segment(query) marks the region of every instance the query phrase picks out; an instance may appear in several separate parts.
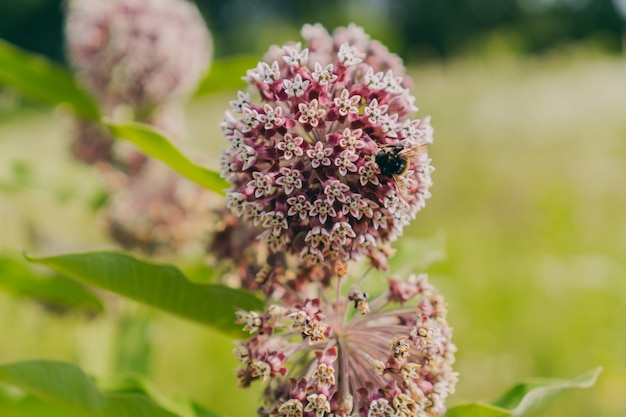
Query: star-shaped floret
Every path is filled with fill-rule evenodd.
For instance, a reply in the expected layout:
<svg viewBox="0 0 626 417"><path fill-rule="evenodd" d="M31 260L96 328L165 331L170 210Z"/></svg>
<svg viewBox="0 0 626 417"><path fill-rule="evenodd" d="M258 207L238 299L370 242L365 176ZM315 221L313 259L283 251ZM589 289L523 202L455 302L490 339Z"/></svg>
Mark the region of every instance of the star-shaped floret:
<svg viewBox="0 0 626 417"><path fill-rule="evenodd" d="M283 111L282 107L278 106L274 108L269 104L265 103L263 109L265 113L261 119L264 124L265 129L268 130L276 129L284 125L285 119L283 116Z"/></svg>
<svg viewBox="0 0 626 417"><path fill-rule="evenodd" d="M323 417L325 413L331 413L330 404L325 394L311 394L307 396L308 405L305 408L305 412L315 412L316 417Z"/></svg>
<svg viewBox="0 0 626 417"><path fill-rule="evenodd" d="M281 177L280 175L276 180L276 184L284 187L285 193L287 195L291 194L294 191L301 188L303 184L302 179L302 175L299 169L288 167L282 167L280 170Z"/></svg>
<svg viewBox="0 0 626 417"><path fill-rule="evenodd" d="M324 193L328 201L332 203L336 200L340 202L345 202L347 198L346 193L350 190L349 186L340 181L335 179L330 181L324 188Z"/></svg>
<svg viewBox="0 0 626 417"><path fill-rule="evenodd" d="M249 132L254 129L262 122L262 118L260 117L259 112L255 109L253 109L246 107L243 108L243 116L240 120L242 124L241 131L245 133Z"/></svg>
<svg viewBox="0 0 626 417"><path fill-rule="evenodd" d="M334 162L336 167L338 168L338 172L343 176L347 175L348 171L353 172L357 172L357 167L354 163L360 158L354 151L350 149L346 149L340 153Z"/></svg>
<svg viewBox="0 0 626 417"><path fill-rule="evenodd" d="M331 161L329 157L333 154L333 149L324 147L324 142L318 141L313 148L306 151L307 156L311 159L311 164L314 169L320 166L320 165L329 166L331 165Z"/></svg>
<svg viewBox="0 0 626 417"><path fill-rule="evenodd" d="M308 242L312 247L317 248L320 244L327 245L330 241L330 235L326 229L316 226L308 232L305 238L305 242Z"/></svg>
<svg viewBox="0 0 626 417"><path fill-rule="evenodd" d="M269 175L264 174L260 172L252 172L253 179L249 182L246 187L253 188L255 197L259 198L264 196L270 194L272 188L273 182L273 178Z"/></svg>
<svg viewBox="0 0 626 417"><path fill-rule="evenodd" d="M338 59L343 65L347 67L356 65L362 62L365 55L363 52L361 52L355 47L348 44L341 44L339 50L337 54Z"/></svg>
<svg viewBox="0 0 626 417"><path fill-rule="evenodd" d="M277 61L273 61L271 66L265 62L258 62L256 69L248 70L247 75L244 79L252 80L264 83L264 84L271 85L280 79L280 72L279 65Z"/></svg>
<svg viewBox="0 0 626 417"><path fill-rule="evenodd" d="M319 62L315 62L315 71L312 72L311 75L314 81L315 81L320 85L328 85L333 82L337 80L338 76L333 73L334 67L333 63L326 65L324 68Z"/></svg>
<svg viewBox="0 0 626 417"><path fill-rule="evenodd" d="M345 117L349 114L358 114L359 110L358 105L361 99L361 96L357 94L350 96L350 93L345 87L341 92L339 96L334 98L333 102L338 111L340 115Z"/></svg>
<svg viewBox="0 0 626 417"><path fill-rule="evenodd" d="M296 196L290 197L286 200L289 207L288 212L288 216L299 216L302 221L308 218L309 212L313 205L308 201L308 198L304 195L298 195Z"/></svg>
<svg viewBox="0 0 626 417"><path fill-rule="evenodd" d="M331 202L324 198L325 199L319 199L315 200L309 212L309 216L318 216L321 223L325 223L328 216L332 217L336 217L336 212Z"/></svg>
<svg viewBox="0 0 626 417"><path fill-rule="evenodd" d="M346 127L343 132L339 143L341 147L355 151L358 149L363 149L366 145L362 139L363 131L362 129L356 129L352 130Z"/></svg>
<svg viewBox="0 0 626 417"><path fill-rule="evenodd" d="M283 151L285 160L289 160L296 156L302 156L303 154L302 143L303 145L303 138L300 136L294 136L290 133L288 133L284 136L277 140L276 146L279 150Z"/></svg>
<svg viewBox="0 0 626 417"><path fill-rule="evenodd" d="M272 229L272 234L276 236L281 234L282 229L287 229L288 225L287 226L287 221L283 212L279 211L271 211L266 213L263 222L263 227Z"/></svg>
<svg viewBox="0 0 626 417"><path fill-rule="evenodd" d="M378 101L375 97L364 109L364 114L368 117L367 121L373 125L380 125L383 120L383 115L387 113L388 109L388 105L384 104L380 105Z"/></svg>
<svg viewBox="0 0 626 417"><path fill-rule="evenodd" d="M243 108L248 107L251 103L250 95L251 94L240 91L238 91L237 96L237 100L233 100L229 102L229 103L234 111L241 113L243 110Z"/></svg>
<svg viewBox="0 0 626 417"><path fill-rule="evenodd" d="M294 68L298 68L307 65L309 52L308 48L301 50L301 43L297 43L292 46L286 46L283 48L284 54L283 59L290 67Z"/></svg>
<svg viewBox="0 0 626 417"><path fill-rule="evenodd" d="M320 120L324 117L326 113L325 109L319 107L319 103L317 99L313 99L310 103L299 103L298 107L300 111L300 116L298 119L299 122L303 124L308 124L315 129L320 124Z"/></svg>
<svg viewBox="0 0 626 417"><path fill-rule="evenodd" d="M303 80L302 76L298 72L293 80L283 79L283 88L286 94L290 97L299 97L303 96L306 90L310 83L310 80Z"/></svg>

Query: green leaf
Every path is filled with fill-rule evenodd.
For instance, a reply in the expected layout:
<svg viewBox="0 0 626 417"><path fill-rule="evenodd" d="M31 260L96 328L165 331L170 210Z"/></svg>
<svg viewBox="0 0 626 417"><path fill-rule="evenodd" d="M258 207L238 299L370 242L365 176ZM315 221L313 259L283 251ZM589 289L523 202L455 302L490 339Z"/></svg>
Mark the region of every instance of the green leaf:
<svg viewBox="0 0 626 417"><path fill-rule="evenodd" d="M191 404L195 417L223 417L222 415L215 412L211 410L208 410L196 403Z"/></svg>
<svg viewBox="0 0 626 417"><path fill-rule="evenodd" d="M429 238L417 238L409 236L405 236L400 239L395 246L397 251L389 261L390 269L401 275L403 273L411 273L417 271L422 271L431 265L446 258L446 237L444 233L437 233Z"/></svg>
<svg viewBox="0 0 626 417"><path fill-rule="evenodd" d="M246 74L247 70L256 67L258 60L259 59L251 56L240 55L225 58L217 60L212 63L210 71L200 83L196 91L195 95L200 96L221 91L239 89L244 87L245 83L242 79Z"/></svg>
<svg viewBox="0 0 626 417"><path fill-rule="evenodd" d="M0 366L0 416L5 417L150 417L222 417L221 415L203 408L192 401L173 400L160 393L144 378L133 376L120 377L105 382L89 378L76 366L64 363L47 361L34 361ZM85 395L100 399L95 407L84 400ZM42 376L33 375L33 366L46 375ZM6 380L11 380L12 385L7 385ZM58 388L59 384L69 384ZM1 371L9 369L4 375Z"/></svg>
<svg viewBox="0 0 626 417"><path fill-rule="evenodd" d="M67 103L79 115L92 120L99 120L100 112L97 106L88 94L77 85L73 77L66 69L43 56L26 51L0 39L0 82L17 90L33 98L53 104Z"/></svg>
<svg viewBox="0 0 626 417"><path fill-rule="evenodd" d="M225 194L224 190L230 186L228 182L221 178L218 172L197 165L190 160L168 140L166 136L150 125L134 122L123 124L114 123L105 121L105 125L109 127L113 135L119 139L127 140L135 145L143 152L152 157L160 160L185 177L208 189L223 195Z"/></svg>
<svg viewBox="0 0 626 417"><path fill-rule="evenodd" d="M192 283L176 267L147 262L124 253L112 252L92 252L79 254L71 254L41 258L28 258L33 262L42 263L65 275L81 282L99 287L140 302L200 323L211 326L232 334L241 335L240 326L234 324L236 309L258 310L263 308L263 303L248 292L219 285L203 285Z"/></svg>
<svg viewBox="0 0 626 417"><path fill-rule="evenodd" d="M512 415L520 415L545 403L549 400L560 394L564 391L573 388L588 388L594 385L602 368L598 367L571 379L543 378L534 378L517 385L512 388L495 402L494 405L512 410Z"/></svg>
<svg viewBox="0 0 626 417"><path fill-rule="evenodd" d="M145 395L153 399L162 406L182 417L221 417L220 415L212 411L207 410L194 402L168 398L156 390L154 386L145 378L134 375L127 375L104 381L99 381L98 385L104 389L109 393L128 394L138 394Z"/></svg>
<svg viewBox="0 0 626 417"><path fill-rule="evenodd" d="M15 259L0 256L0 290L16 295L34 299L54 309L64 310L69 309L79 309L91 314L101 312L103 308L103 304L97 296L80 284L62 276L45 276L37 274Z"/></svg>
<svg viewBox="0 0 626 417"><path fill-rule="evenodd" d="M150 339L150 329L153 322L152 318L144 311L134 311L131 313L126 312L117 321L115 329L114 346L113 352L114 358L114 367L119 372L128 372L147 375L149 372L152 355L152 349L153 345Z"/></svg>
<svg viewBox="0 0 626 417"><path fill-rule="evenodd" d="M443 417L490 417L519 416L544 405L549 400L567 390L574 388L588 388L594 385L602 368L598 367L571 379L562 379L534 378L514 386L496 401L492 404L481 403L477 402L458 405L450 408Z"/></svg>
<svg viewBox="0 0 626 417"><path fill-rule="evenodd" d="M459 405L449 408L443 417L499 417L510 416L512 415L510 411L490 404L475 402L477 403L468 403Z"/></svg>
<svg viewBox="0 0 626 417"><path fill-rule="evenodd" d="M31 395L27 394L15 387L0 383L0 416L5 417L80 417L73 413L69 413L67 410L41 400Z"/></svg>
<svg viewBox="0 0 626 417"><path fill-rule="evenodd" d="M130 394L106 393L99 390L92 379L87 376L81 369L73 365L59 362L38 360L17 363L0 366L0 381L13 385L27 392L56 411L63 408L66 412L64 416L79 417L179 417L160 406L150 397L137 393Z"/></svg>

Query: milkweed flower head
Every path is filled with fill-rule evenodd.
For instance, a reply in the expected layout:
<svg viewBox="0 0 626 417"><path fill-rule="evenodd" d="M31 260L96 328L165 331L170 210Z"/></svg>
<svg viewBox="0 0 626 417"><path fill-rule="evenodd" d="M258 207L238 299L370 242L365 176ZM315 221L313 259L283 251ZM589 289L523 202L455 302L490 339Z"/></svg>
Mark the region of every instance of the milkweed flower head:
<svg viewBox="0 0 626 417"><path fill-rule="evenodd" d="M184 97L192 92L201 76L207 69L212 51L211 39L200 13L193 4L185 0L72 0L67 3L67 17L65 29L69 59L77 71L79 78L106 108L124 103L136 109L153 106Z"/></svg>
<svg viewBox="0 0 626 417"><path fill-rule="evenodd" d="M352 287L347 298L330 302L319 299L309 299L291 306L270 305L265 312L238 312L238 321L252 337L236 346L234 352L240 364L236 372L240 385L246 387L256 380L268 383L263 395L263 405L258 412L258 416L313 417L333 416L386 417L418 417L437 416L446 412L445 399L455 388L457 375L452 369L456 349L451 340L452 332L446 321L446 307L442 296L429 284L425 275L411 276L406 282L390 278L388 290L370 302L367 295ZM356 312L347 311L354 308Z"/></svg>
<svg viewBox="0 0 626 417"><path fill-rule="evenodd" d="M207 208L213 199L207 190L182 178L157 161L149 160L140 172L125 179L126 183L119 187L112 194L104 216L106 227L111 237L127 249L142 253L161 256L202 253L205 249L203 245L207 240L207 232L211 227L211 218L207 216Z"/></svg>
<svg viewBox="0 0 626 417"><path fill-rule="evenodd" d="M307 25L301 30L306 43L292 43L270 48L265 60L249 71L245 79L251 86L251 92L239 92L220 127L230 146L221 155L221 173L233 186L227 193L227 205L234 214L263 229L261 236L272 252L284 251L299 257L299 261L306 265L341 263L367 255L375 266L385 269L390 243L400 236L403 228L423 208L430 193L432 167L426 151L407 161L407 171L401 173L382 171L377 156L390 145L398 149L411 149L432 143L433 131L428 117L420 119L412 118L417 108L407 86L409 82L400 59L355 26L337 29L332 37L321 25ZM254 95L260 96L260 103L253 102Z"/></svg>

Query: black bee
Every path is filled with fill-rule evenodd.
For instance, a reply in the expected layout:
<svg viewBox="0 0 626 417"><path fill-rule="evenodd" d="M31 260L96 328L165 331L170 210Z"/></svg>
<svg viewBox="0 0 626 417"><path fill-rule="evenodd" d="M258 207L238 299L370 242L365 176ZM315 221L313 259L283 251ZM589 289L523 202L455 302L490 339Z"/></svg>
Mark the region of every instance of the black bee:
<svg viewBox="0 0 626 417"><path fill-rule="evenodd" d="M406 201L410 200L408 186L404 175L409 171L411 159L424 153L424 148L425 144L409 148L404 147L401 143L385 145L379 147L375 157L375 163L379 166L381 174L392 179L396 186L399 195Z"/></svg>

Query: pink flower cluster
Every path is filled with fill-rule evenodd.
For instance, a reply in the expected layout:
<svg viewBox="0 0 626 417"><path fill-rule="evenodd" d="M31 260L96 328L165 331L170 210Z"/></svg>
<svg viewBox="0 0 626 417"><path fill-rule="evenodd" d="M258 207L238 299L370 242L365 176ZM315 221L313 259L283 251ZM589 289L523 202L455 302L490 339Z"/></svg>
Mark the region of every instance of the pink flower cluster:
<svg viewBox="0 0 626 417"><path fill-rule="evenodd" d="M106 108L124 103L136 109L161 104L187 95L192 92L200 77L208 67L211 49L211 38L197 9L193 4L185 0L72 0L67 6L66 32L68 55L81 80Z"/></svg>
<svg viewBox="0 0 626 417"><path fill-rule="evenodd" d="M240 385L244 387L257 380L269 382L263 396L265 405L259 409L258 416L313 417L331 416L388 417L425 417L442 415L446 410L444 400L455 388L457 376L451 367L456 349L451 340L452 333L446 322L446 307L443 299L428 282L425 274L405 281L391 280L387 291L368 304L367 295L353 289L347 299L338 298L334 303L317 299L307 299L291 307L271 305L265 312L238 312L238 320L252 336L234 349L239 362L237 373ZM353 314L347 310L352 303L357 311Z"/></svg>
<svg viewBox="0 0 626 417"><path fill-rule="evenodd" d="M385 268L389 251L388 244L401 235L402 230L423 206L430 193L432 167L424 147L433 140L429 118L412 119L416 109L400 59L355 26L335 30L333 37L320 25L306 25L302 31L306 44L297 43L271 48L264 61L248 72L246 79L260 97L261 104L254 104L251 93L239 92L237 100L231 102L233 113L228 112L221 128L230 145L223 153L221 163L223 177L233 184L227 195L227 206L234 214L263 229L261 237L273 252L286 252L298 255L304 266L352 261L364 254L372 259L375 266ZM402 155L422 146L424 151L411 158ZM382 166L388 159L391 163L407 169ZM390 158L376 158L382 153L390 153Z"/></svg>
<svg viewBox="0 0 626 417"><path fill-rule="evenodd" d="M183 102L194 90L209 65L212 51L211 37L198 10L193 3L186 0L73 0L67 2L66 35L68 57L80 82L94 95L104 115L115 118L120 107L132 110L134 119L159 128L176 140L181 140L185 129ZM183 180L163 165L147 158L133 147L116 141L105 127L90 121L76 120L71 151L78 160L95 166L103 178L111 195L104 216L108 234L125 248L153 255L179 254L203 245L213 219L207 215L210 192Z"/></svg>
<svg viewBox="0 0 626 417"><path fill-rule="evenodd" d="M110 197L104 219L107 230L110 236L127 249L158 256L195 254L204 252L209 232L215 219L207 214L214 198L208 191L181 177L160 163L149 159L141 171L130 177L123 179L124 184Z"/></svg>

